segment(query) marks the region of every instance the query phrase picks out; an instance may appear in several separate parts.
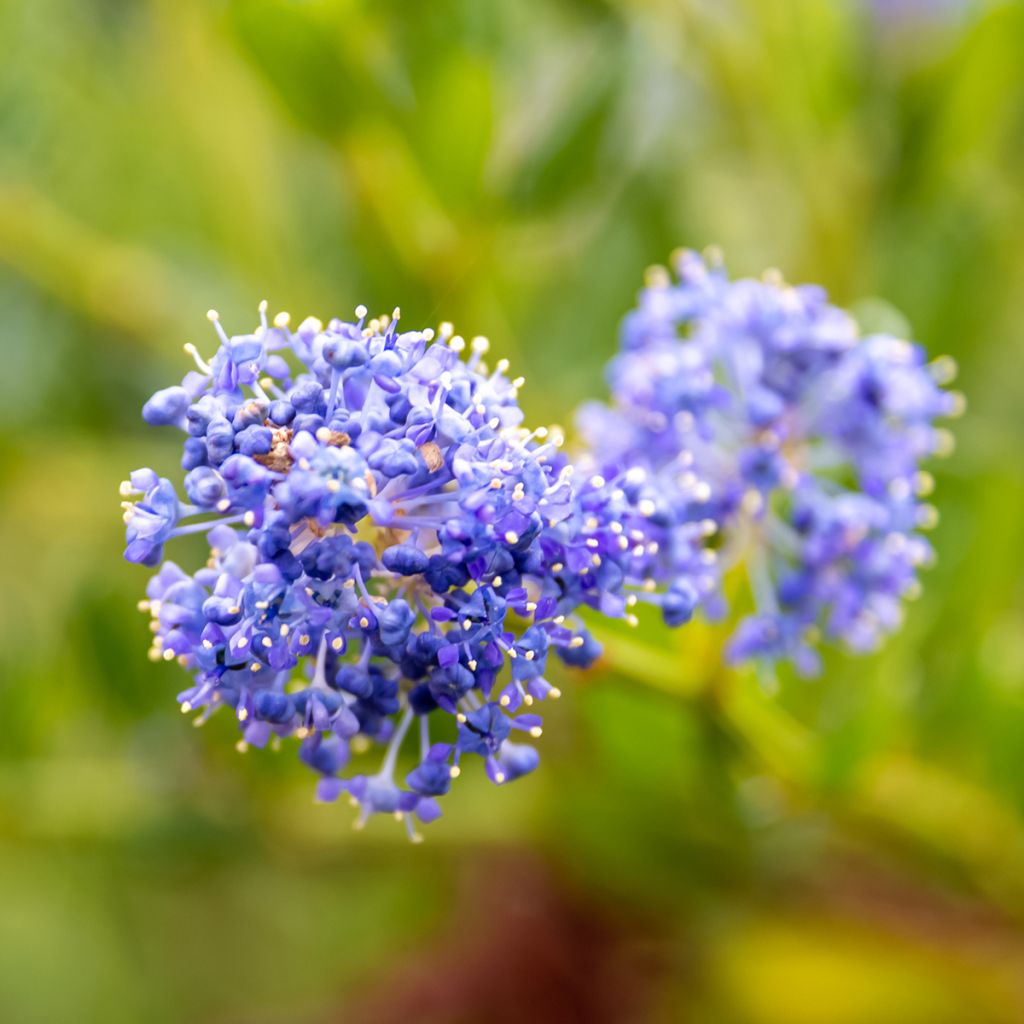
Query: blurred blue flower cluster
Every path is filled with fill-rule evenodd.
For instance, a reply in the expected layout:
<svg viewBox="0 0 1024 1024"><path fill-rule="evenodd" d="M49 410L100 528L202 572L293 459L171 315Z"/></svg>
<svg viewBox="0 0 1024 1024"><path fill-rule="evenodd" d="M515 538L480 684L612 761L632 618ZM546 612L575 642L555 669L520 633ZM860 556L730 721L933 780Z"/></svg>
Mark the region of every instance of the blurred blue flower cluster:
<svg viewBox="0 0 1024 1024"><path fill-rule="evenodd" d="M918 570L933 557L922 531L935 524L936 511L924 502L933 480L921 467L924 458L950 451L953 438L935 421L961 413L963 396L944 388L956 371L949 358L929 363L922 347L888 335L862 335L852 316L829 304L822 288L787 285L773 272L760 279L729 280L717 255L680 251L674 258L675 277L661 267L651 271L637 307L623 322L620 352L608 367L612 402L585 404L577 418L592 461L608 474L641 468L668 505L715 527L715 594L703 604L712 615L725 613L721 582L733 567L742 567L749 579L754 611L740 619L726 654L730 660L792 661L805 675L818 672L817 640L823 636L858 652L871 650L900 623L902 600L916 594Z"/></svg>
<svg viewBox="0 0 1024 1024"><path fill-rule="evenodd" d="M556 430L526 428L506 360L488 365L486 338L466 342L451 329L400 331L398 313L369 320L362 306L351 321L267 319L265 303L255 332L231 338L211 311L220 344L209 362L187 345L197 368L145 403L144 419L183 430L183 495L151 469L136 470L122 486L128 561L159 567L140 606L152 616L152 659L178 660L195 678L178 697L183 711L204 717L225 705L238 717L242 749L297 737L302 759L319 775L318 798L350 797L364 822L373 813L393 813L416 838L415 821L430 822L468 753L481 757L490 781L500 785L534 769L542 724L537 705L560 694L545 677L549 653L585 668L601 651L578 615L582 608L635 624L639 604L655 604L668 626L682 626L702 607L710 615L724 614L723 579L735 565L747 568L756 610L739 621L727 653L730 659L791 660L801 671L816 671L818 634L866 651L893 629L931 551L920 532L934 518L920 461L950 445L935 420L958 412L960 397L943 389L951 368L896 337L860 335L851 317L827 303L822 290L769 279L730 281L717 263L687 252L676 259L677 278L655 271L623 328L621 353L610 364L611 402L587 404L579 413L581 445L570 459ZM162 558L168 540L189 533L206 534L209 560L192 574ZM346 773L351 754L377 743L385 752L374 774ZM418 764L402 778L395 775L404 744L418 747Z"/></svg>

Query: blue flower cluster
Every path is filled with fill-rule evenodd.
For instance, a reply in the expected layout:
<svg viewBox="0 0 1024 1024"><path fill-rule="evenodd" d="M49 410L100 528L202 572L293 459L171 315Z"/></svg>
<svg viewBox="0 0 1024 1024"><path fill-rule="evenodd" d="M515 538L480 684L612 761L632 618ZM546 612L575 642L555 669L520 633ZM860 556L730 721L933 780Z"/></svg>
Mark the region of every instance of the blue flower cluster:
<svg viewBox="0 0 1024 1024"><path fill-rule="evenodd" d="M482 757L490 780L499 785L533 770L539 755L529 741L542 735L537 705L560 694L544 676L551 651L573 665L589 665L599 650L575 613L584 605L621 618L654 584L648 567L670 546L677 569L672 596L657 597L671 622L688 619L698 599L685 567L702 567L700 523L680 525L642 473L582 477L563 455L559 433L524 429L517 395L523 380L507 378L507 361L486 366L487 339L467 343L444 324L439 331L399 331L399 314L370 320L361 306L354 321L306 319L293 330L285 313L268 323L265 303L255 332L230 338L211 311L221 344L209 363L187 345L197 367L179 385L157 392L143 407L145 421L183 430L183 495L151 469L138 470L122 485L128 561L159 567L140 606L152 616L152 660L176 660L194 674L194 683L178 696L183 710L204 719L217 708L229 707L242 728L241 749L297 736L302 759L319 775L318 798L331 801L344 793L360 808L359 825L375 812L394 814L416 836L414 820L431 821L468 753ZM167 541L189 533L205 534L210 549L206 565L191 574L162 558ZM385 748L379 769L369 774L348 770L351 757L374 744ZM399 753L407 739L420 750L415 768L398 778Z"/></svg>
<svg viewBox="0 0 1024 1024"><path fill-rule="evenodd" d="M730 280L717 259L682 250L674 257L675 278L663 269L652 270L636 309L622 323L621 350L609 365L611 404L588 403L577 416L589 456L605 473L642 472L661 501L681 522L706 522L718 558L706 566L719 580L718 592L702 601L712 614L724 611L720 582L735 565L747 569L754 609L738 623L727 653L731 661L788 659L807 675L818 671L817 639L823 636L856 651L869 651L900 623L902 600L916 594L918 571L933 555L921 531L935 524L936 511L923 501L933 485L921 462L950 449L952 437L935 422L961 412L963 396L944 389L955 369L947 358L928 363L921 347L889 335L862 335L852 316L829 304L820 287L788 285L771 273L761 280ZM671 559L654 578L672 584ZM692 587L695 573L687 571L682 583Z"/></svg>
<svg viewBox="0 0 1024 1024"><path fill-rule="evenodd" d="M319 776L318 797L329 802L344 794L359 808L358 825L375 813L393 814L416 836L415 821L430 822L468 755L478 755L495 785L526 775L538 764L539 704L560 694L546 677L549 654L585 668L601 650L579 616L583 609L636 624L640 604L654 605L668 626L684 625L700 607L709 617L724 615L734 569L744 567L751 597L726 650L730 661L791 662L803 673L817 672L819 637L865 652L896 628L932 551L922 532L935 522L923 460L951 448L951 436L935 422L960 412L963 397L944 388L954 374L950 360L927 362L921 347L888 335L866 335L816 287L790 287L776 277L731 281L716 260L681 251L670 273L652 270L609 369L612 399L578 411L582 449L570 461L557 430L526 429L506 360L487 366L487 339L466 342L451 329L400 331L398 313L370 320L362 306L351 321L268 319L264 303L255 332L230 338L211 311L220 346L208 362L188 344L196 369L145 403L143 419L184 432L182 492L151 469L136 470L122 486L128 560L158 568L139 607L151 614L152 660L176 660L194 675L178 701L200 721L227 706L241 728L240 750L297 737L301 757ZM167 541L192 533L206 537L206 564L191 574L163 557ZM376 771L362 767L374 743L384 749Z"/></svg>

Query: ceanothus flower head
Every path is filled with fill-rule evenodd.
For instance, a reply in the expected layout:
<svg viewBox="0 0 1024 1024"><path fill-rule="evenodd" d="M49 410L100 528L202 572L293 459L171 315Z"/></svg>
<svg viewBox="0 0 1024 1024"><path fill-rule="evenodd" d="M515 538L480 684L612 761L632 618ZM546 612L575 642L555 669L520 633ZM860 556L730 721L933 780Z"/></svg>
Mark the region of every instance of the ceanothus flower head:
<svg viewBox="0 0 1024 1024"><path fill-rule="evenodd" d="M933 556L921 530L934 524L935 510L921 501L933 485L921 462L950 448L951 436L935 422L961 412L963 397L944 388L954 374L950 359L929 363L921 346L887 335L862 335L853 317L829 303L817 286L788 286L775 273L758 280L730 280L717 260L686 251L674 256L675 277L658 268L650 273L636 310L624 319L620 351L609 365L611 404L589 403L579 411L579 427L588 449L582 459L617 472L641 472L678 522L705 522L708 534L717 529L717 567L709 562L697 588L710 611L720 614L724 603L707 577L743 564L749 578L755 612L740 621L727 653L731 659L791 660L805 673L817 671L816 639L821 635L857 651L869 651L900 624L902 599L917 593L917 570ZM681 578L693 586L692 567L677 575L672 559L665 559L651 574L662 583Z"/></svg>
<svg viewBox="0 0 1024 1024"><path fill-rule="evenodd" d="M158 391L143 407L146 421L183 430L183 498L153 470L139 470L122 487L127 525L127 560L157 566L169 539L200 532L209 540L209 561L191 574L166 561L150 582L143 608L152 615L152 659L178 660L195 678L178 698L185 713L231 709L242 731L241 749L298 737L301 757L320 777L318 796L331 801L344 793L361 809L360 824L376 811L402 817L414 836L413 818L430 822L467 754L480 756L490 780L499 785L533 770L539 758L527 741L542 735L536 704L560 694L546 678L547 657L554 651L571 664L590 664L599 649L574 614L583 603L622 616L653 539L669 536L660 524L634 511L654 501L639 482L615 492L590 480L579 494L557 432L524 429L517 395L523 379L509 379L506 360L486 366L487 339L466 343L445 324L440 331L400 331L398 313L369 321L361 306L354 321L306 319L293 329L286 313L268 323L265 303L255 332L230 338L211 311L221 344L209 362L187 344L196 365L179 386ZM350 759L376 742L386 749L376 773L349 772ZM420 749L419 764L402 779L396 775L400 748L408 741Z"/></svg>

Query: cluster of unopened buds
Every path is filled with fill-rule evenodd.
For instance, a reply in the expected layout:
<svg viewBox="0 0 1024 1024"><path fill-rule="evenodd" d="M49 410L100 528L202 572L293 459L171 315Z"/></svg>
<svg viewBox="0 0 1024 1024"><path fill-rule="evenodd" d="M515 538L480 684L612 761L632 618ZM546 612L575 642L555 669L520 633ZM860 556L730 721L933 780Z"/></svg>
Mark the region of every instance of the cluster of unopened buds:
<svg viewBox="0 0 1024 1024"><path fill-rule="evenodd" d="M816 288L793 288L773 279L730 281L715 263L681 252L674 270L655 272L624 325L621 350L610 365L611 400L579 410L579 441L567 455L558 429L526 428L506 360L490 365L486 338L465 341L451 329L402 331L398 312L370 320L361 306L351 320L268 320L264 303L254 333L230 337L211 311L220 346L208 361L188 344L196 368L144 404L144 420L184 431L182 491L150 469L137 470L122 486L128 560L157 568L140 607L152 616L152 660L177 660L194 678L178 702L199 721L226 706L239 722L241 750L295 736L301 758L317 773L321 801L346 796L359 807L358 825L376 812L396 815L417 838L416 821L430 822L468 755L478 755L491 782L500 785L531 771L538 764L539 706L560 692L547 678L550 655L585 668L601 654L580 613L635 622L641 605L655 605L670 628L725 611L723 580L735 566L746 566L756 608L739 619L727 657L816 671L819 636L868 650L898 624L902 599L912 595L931 549L920 533L936 516L921 499L932 483L919 464L951 443L935 420L956 414L963 400L942 388L952 374L947 360L928 364L920 348L889 336L866 336ZM184 534L203 534L210 548L205 565L191 573L162 558L165 543ZM372 772L350 770L350 759L365 763L373 743L384 749Z"/></svg>

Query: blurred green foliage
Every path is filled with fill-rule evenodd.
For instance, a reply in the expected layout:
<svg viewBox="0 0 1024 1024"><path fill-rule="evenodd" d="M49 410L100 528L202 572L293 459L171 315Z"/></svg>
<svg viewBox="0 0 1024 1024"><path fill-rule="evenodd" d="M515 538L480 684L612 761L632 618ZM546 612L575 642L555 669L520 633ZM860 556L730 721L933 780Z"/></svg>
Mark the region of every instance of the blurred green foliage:
<svg viewBox="0 0 1024 1024"><path fill-rule="evenodd" d="M567 1003L576 1020L697 1020L723 1024L927 1024L1024 1020L1024 192L1024 4L917 4L808 0L431 0L6 0L0 9L0 284L0 411L10 443L0 467L4 586L0 590L0 1014L11 1022L390 1020L379 993L414 989L410 966L437 951L497 950L472 972L516 972L535 1002L531 1020L556 1019L536 959L516 962L507 942L520 902L534 899L549 940L574 906L612 925L589 925L546 955L589 977L594 961L572 959L605 941L635 1005ZM134 465L174 466L174 439L143 428L137 412L147 394L184 373L181 342L212 343L203 312L215 305L231 330L251 327L260 298L300 315L400 305L409 324L453 320L464 334L485 333L525 376L528 415L546 421L602 388L602 369L646 267L678 245L720 244L737 273L778 265L791 280L818 280L871 324L902 325L934 352L954 355L970 405L955 457L937 467L940 559L899 637L876 658L832 658L820 682L785 681L777 699L715 668L721 637L713 630L611 632L603 670L572 681L546 728L541 772L501 792L468 778L420 848L383 822L353 838L347 808L313 806L311 781L289 754L235 753L228 721L194 733L173 710L180 669L147 663L145 622L132 611L145 574L121 563L117 483ZM499 1004L448 1005L434 993L417 1020L505 1020ZM634 936L656 946L656 968L629 973ZM543 882L517 881L518 863L539 863Z"/></svg>

